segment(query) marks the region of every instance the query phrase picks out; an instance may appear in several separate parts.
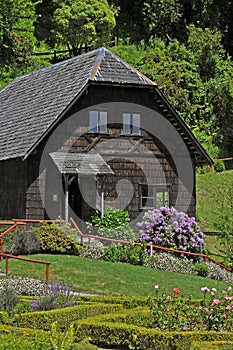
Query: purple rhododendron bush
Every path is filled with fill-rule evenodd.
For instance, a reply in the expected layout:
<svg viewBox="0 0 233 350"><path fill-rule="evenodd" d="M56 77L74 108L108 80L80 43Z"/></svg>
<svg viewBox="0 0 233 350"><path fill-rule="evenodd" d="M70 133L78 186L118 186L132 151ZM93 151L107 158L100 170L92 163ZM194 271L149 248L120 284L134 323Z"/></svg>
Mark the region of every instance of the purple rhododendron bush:
<svg viewBox="0 0 233 350"><path fill-rule="evenodd" d="M158 209L149 210L144 214L142 222L138 223L138 227L140 228L140 241L149 244L184 251L196 253L201 253L205 245L204 235L199 226L198 226L194 217L189 217L185 212L179 212L173 207L162 207Z"/></svg>

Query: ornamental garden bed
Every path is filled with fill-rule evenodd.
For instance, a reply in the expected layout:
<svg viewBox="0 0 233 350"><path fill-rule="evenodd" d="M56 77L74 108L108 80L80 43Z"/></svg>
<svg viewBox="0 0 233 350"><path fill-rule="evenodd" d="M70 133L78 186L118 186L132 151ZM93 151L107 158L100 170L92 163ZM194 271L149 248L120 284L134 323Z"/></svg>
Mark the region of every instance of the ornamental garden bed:
<svg viewBox="0 0 233 350"><path fill-rule="evenodd" d="M134 298L106 296L83 296L78 298L78 305L52 310L17 313L11 317L5 312L0 313L1 324L0 329L0 349L15 349L19 350L30 349L42 350L53 349L62 349L61 345L62 339L70 338L71 346L64 349L81 349L85 350L97 349L98 347L128 349L148 350L175 349L179 350L188 349L192 350L203 349L233 349L233 343L232 320L231 301L231 290L221 293L221 298L217 299L217 291L202 290L203 299L197 300L183 299L176 288L168 295L159 295L159 291L154 298ZM205 309L206 315L214 316L215 320L210 326L207 319L198 319L201 304L206 309L211 306L214 310L209 313ZM196 325L190 325L190 330L184 328L185 316L188 309L194 320L199 320ZM24 297L21 301L31 303L34 297ZM221 316L223 308L228 313L227 318ZM60 344L54 345L53 338L60 339ZM164 318L163 322L156 326L159 317ZM220 313L222 321L221 326L216 326L220 320ZM231 307L226 310L225 301Z"/></svg>

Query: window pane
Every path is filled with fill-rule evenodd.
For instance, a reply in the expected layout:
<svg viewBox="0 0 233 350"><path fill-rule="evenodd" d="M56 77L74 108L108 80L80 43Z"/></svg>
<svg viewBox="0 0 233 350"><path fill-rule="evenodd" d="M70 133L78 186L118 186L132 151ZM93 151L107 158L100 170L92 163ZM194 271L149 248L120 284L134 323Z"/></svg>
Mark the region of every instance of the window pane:
<svg viewBox="0 0 233 350"><path fill-rule="evenodd" d="M167 190L164 194L164 204L167 206L169 206L169 197L168 192Z"/></svg>
<svg viewBox="0 0 233 350"><path fill-rule="evenodd" d="M133 114L133 124L132 128L133 126L132 133L135 134L140 134L140 114Z"/></svg>
<svg viewBox="0 0 233 350"><path fill-rule="evenodd" d="M147 198L141 198L141 206L142 208L146 207Z"/></svg>
<svg viewBox="0 0 233 350"><path fill-rule="evenodd" d="M99 128L100 132L107 132L107 112L104 111L100 111L100 117Z"/></svg>
<svg viewBox="0 0 233 350"><path fill-rule="evenodd" d="M168 192L166 188L162 188L164 189L157 189L156 196L156 207L158 208L162 206L168 206L169 204L169 199Z"/></svg>
<svg viewBox="0 0 233 350"><path fill-rule="evenodd" d="M156 201L156 207L159 208L164 205L164 192L157 192Z"/></svg>
<svg viewBox="0 0 233 350"><path fill-rule="evenodd" d="M154 195L154 186L152 185L148 185L148 197L153 197Z"/></svg>
<svg viewBox="0 0 233 350"><path fill-rule="evenodd" d="M146 185L141 185L141 193L142 197L147 197L148 195L148 186Z"/></svg>
<svg viewBox="0 0 233 350"><path fill-rule="evenodd" d="M130 134L130 114L124 113L123 116L123 133L126 134Z"/></svg>
<svg viewBox="0 0 233 350"><path fill-rule="evenodd" d="M90 111L90 131L97 132L98 132L98 111Z"/></svg>
<svg viewBox="0 0 233 350"><path fill-rule="evenodd" d="M154 202L153 198L147 198L145 199L145 203L144 207L149 208L154 208Z"/></svg>

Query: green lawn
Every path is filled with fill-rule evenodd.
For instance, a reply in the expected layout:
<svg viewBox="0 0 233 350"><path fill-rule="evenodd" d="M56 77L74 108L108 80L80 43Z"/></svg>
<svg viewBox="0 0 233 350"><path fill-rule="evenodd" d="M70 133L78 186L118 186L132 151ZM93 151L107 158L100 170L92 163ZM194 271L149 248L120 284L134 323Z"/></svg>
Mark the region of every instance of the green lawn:
<svg viewBox="0 0 233 350"><path fill-rule="evenodd" d="M197 174L197 221L203 231L216 232L220 231L217 225L221 219L225 220L224 217L233 217L233 213L231 207L233 198L230 192L233 191L233 170L229 170L220 173L214 172L203 174ZM221 240L219 235L206 235L205 241L208 252L208 254L220 262L226 264L228 263L228 259L225 253L225 243Z"/></svg>
<svg viewBox="0 0 233 350"><path fill-rule="evenodd" d="M182 294L187 297L201 298L200 288L206 286L210 288L214 287L219 291L230 286L226 283L192 275L188 275L152 269L140 266L135 266L125 263L114 263L74 256L62 255L54 255L38 254L30 256L34 259L47 261L51 261L50 269L50 280L56 279L63 280L67 283L72 280L74 286L78 292L97 294L103 294L122 295L144 297L155 294L154 288L154 284L160 284L162 292L170 293L174 287L179 288ZM13 259L9 261L9 269L13 275L19 275L29 277L37 278L45 280L45 266L28 263ZM0 261L0 269L4 269L4 262Z"/></svg>
<svg viewBox="0 0 233 350"><path fill-rule="evenodd" d="M226 203L227 198L226 194L233 188L233 170L229 170L220 173L214 172L203 174L197 174L196 184L197 192L197 220L200 226L203 231L217 231L215 224L217 216L219 216L219 213L224 212L228 203Z"/></svg>

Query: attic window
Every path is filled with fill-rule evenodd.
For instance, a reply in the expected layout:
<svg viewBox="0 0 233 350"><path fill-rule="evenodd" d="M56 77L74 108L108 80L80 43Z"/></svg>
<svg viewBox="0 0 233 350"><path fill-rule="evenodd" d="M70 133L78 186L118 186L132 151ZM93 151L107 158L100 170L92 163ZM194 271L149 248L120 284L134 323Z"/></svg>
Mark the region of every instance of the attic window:
<svg viewBox="0 0 233 350"><path fill-rule="evenodd" d="M93 132L107 132L107 113L106 111L102 111L94 110L89 112L91 113L89 114L90 118L90 131Z"/></svg>
<svg viewBox="0 0 233 350"><path fill-rule="evenodd" d="M159 185L141 184L140 187L140 209L150 209L159 208L163 206L168 206L169 204L169 194L168 189L167 187L163 185Z"/></svg>
<svg viewBox="0 0 233 350"><path fill-rule="evenodd" d="M123 113L123 134L131 134L140 135L140 114L138 113L132 113L134 114L127 113Z"/></svg>

